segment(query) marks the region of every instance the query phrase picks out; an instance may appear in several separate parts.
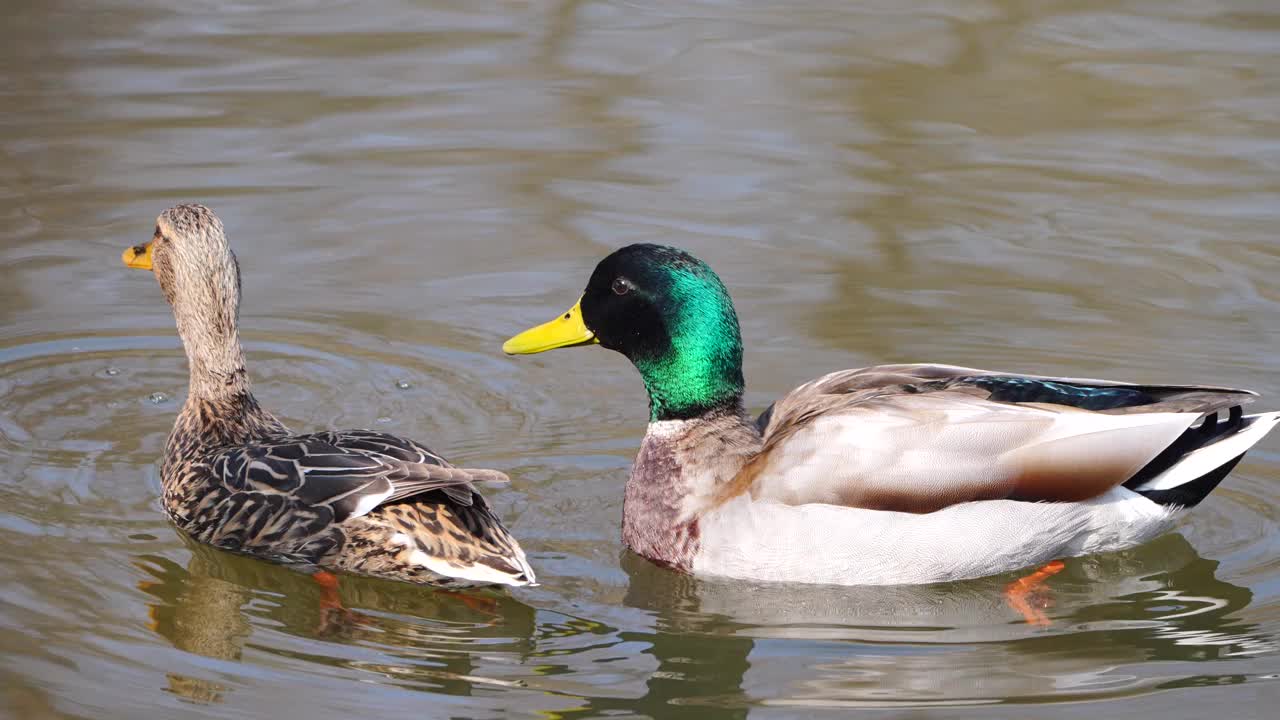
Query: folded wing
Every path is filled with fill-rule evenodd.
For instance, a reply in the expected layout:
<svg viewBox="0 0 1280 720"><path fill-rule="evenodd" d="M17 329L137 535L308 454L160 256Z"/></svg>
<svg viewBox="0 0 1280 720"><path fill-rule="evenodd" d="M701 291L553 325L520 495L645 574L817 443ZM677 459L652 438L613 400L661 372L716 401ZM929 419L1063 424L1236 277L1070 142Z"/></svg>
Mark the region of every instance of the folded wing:
<svg viewBox="0 0 1280 720"><path fill-rule="evenodd" d="M1218 439L1230 426L1217 424L1215 412L1250 402L1255 394L1242 390L1195 386L1142 386L1096 380L1019 375L940 365L895 365L832 373L796 389L760 416L764 447L735 480L735 489L788 504L823 503L882 510L928 512L966 501L1005 498L1033 501L1075 501L1097 496L1129 480L1172 447L1196 437L1201 444ZM1229 417L1238 421L1238 408Z"/></svg>
<svg viewBox="0 0 1280 720"><path fill-rule="evenodd" d="M285 496L288 502L321 512L335 522L366 514L378 506L438 490L459 506L471 506L479 497L471 483L479 481L504 481L507 477L498 471L456 468L424 446L407 439L372 431L357 430L282 437L276 440L229 450L216 458L214 471L227 489L237 492Z"/></svg>

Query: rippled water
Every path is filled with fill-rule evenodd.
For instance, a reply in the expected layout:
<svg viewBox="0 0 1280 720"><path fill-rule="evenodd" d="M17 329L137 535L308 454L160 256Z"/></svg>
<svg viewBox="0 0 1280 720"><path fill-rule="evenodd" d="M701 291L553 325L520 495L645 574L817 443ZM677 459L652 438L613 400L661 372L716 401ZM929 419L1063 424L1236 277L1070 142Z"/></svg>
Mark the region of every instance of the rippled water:
<svg viewBox="0 0 1280 720"><path fill-rule="evenodd" d="M796 384L833 368L921 360L1154 382L1213 382L1259 389L1279 408L1280 14L1272 2L716 2L286 3L39 0L7 4L0 56L0 604L0 708L18 718L588 716L706 717L844 715L983 717L1255 716L1280 696L1280 440L1269 438L1176 532L1126 554L1074 560L1052 582L1052 627L1027 627L999 598L1007 578L924 588L813 588L691 581L626 555L619 542L622 485L647 417L641 382L620 356L593 349L509 360L498 351L503 338L568 306L599 256L628 241L659 241L687 246L718 269L736 297L747 344L748 402L757 409ZM366 618L336 633L321 630L316 586L291 570L186 545L159 514L156 460L185 389L186 365L154 278L120 267L119 250L149 236L158 211L184 200L203 200L222 214L244 267L244 334L260 399L298 429L367 425L420 437L458 461L504 469L515 482L490 496L530 551L543 586L469 599L376 580L344 580L344 601Z"/></svg>

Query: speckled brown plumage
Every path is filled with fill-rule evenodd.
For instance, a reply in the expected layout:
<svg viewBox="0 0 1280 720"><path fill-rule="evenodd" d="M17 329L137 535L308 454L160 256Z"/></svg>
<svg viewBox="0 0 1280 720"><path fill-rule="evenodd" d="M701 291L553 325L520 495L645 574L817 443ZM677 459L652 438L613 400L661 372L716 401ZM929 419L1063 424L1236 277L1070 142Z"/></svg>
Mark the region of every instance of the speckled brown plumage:
<svg viewBox="0 0 1280 720"><path fill-rule="evenodd" d="M258 404L251 391L238 336L239 269L216 215L201 205L181 205L161 214L151 243L125 252L148 261L172 307L191 368L190 392L168 439L161 469L164 508L178 527L202 543L287 563L441 586L530 585L535 578L522 550L472 483L507 480L499 471L456 468L424 446L406 438L365 430L334 431L295 435Z"/></svg>

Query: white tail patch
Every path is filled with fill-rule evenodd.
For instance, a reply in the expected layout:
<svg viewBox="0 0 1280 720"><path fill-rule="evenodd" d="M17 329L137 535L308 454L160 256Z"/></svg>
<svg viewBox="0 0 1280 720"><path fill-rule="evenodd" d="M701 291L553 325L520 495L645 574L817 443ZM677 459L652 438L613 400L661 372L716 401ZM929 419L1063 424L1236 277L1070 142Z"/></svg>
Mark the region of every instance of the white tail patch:
<svg viewBox="0 0 1280 720"><path fill-rule="evenodd" d="M532 577L529 571L525 570L525 578L510 574L480 563L465 565L454 564L442 558L436 558L415 549L410 556L410 562L420 565L439 575L486 585L526 586L532 583Z"/></svg>
<svg viewBox="0 0 1280 720"><path fill-rule="evenodd" d="M416 548L410 553L409 562L423 567L437 575L471 582L480 585L496 585L519 586L535 585L536 581L534 573L527 560L522 549L518 545L513 547L514 555L508 558L523 572L523 578L480 563L461 565L450 562L444 558L434 557ZM405 533L396 533L390 541L408 548L416 547L414 541Z"/></svg>
<svg viewBox="0 0 1280 720"><path fill-rule="evenodd" d="M1168 490L1200 478L1234 459L1245 452L1269 433L1280 420L1280 412L1274 412L1243 416L1243 426L1238 432L1189 453L1181 460L1162 473L1133 489L1137 492L1147 492Z"/></svg>
<svg viewBox="0 0 1280 720"><path fill-rule="evenodd" d="M360 517L369 513L393 493L393 489L389 487L387 491L383 493L366 495L358 500L357 505L349 517ZM366 486L362 486L351 492L359 492L365 490ZM334 498L335 501L342 498Z"/></svg>

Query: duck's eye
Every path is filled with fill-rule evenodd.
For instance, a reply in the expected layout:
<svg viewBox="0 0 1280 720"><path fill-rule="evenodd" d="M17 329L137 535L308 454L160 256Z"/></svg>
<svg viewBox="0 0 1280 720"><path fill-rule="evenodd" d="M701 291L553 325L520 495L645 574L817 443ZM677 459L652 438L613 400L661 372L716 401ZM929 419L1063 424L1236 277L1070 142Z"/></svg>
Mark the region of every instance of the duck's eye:
<svg viewBox="0 0 1280 720"><path fill-rule="evenodd" d="M617 295L625 295L632 288L629 282L623 278L619 277L614 280L612 284L612 291Z"/></svg>

